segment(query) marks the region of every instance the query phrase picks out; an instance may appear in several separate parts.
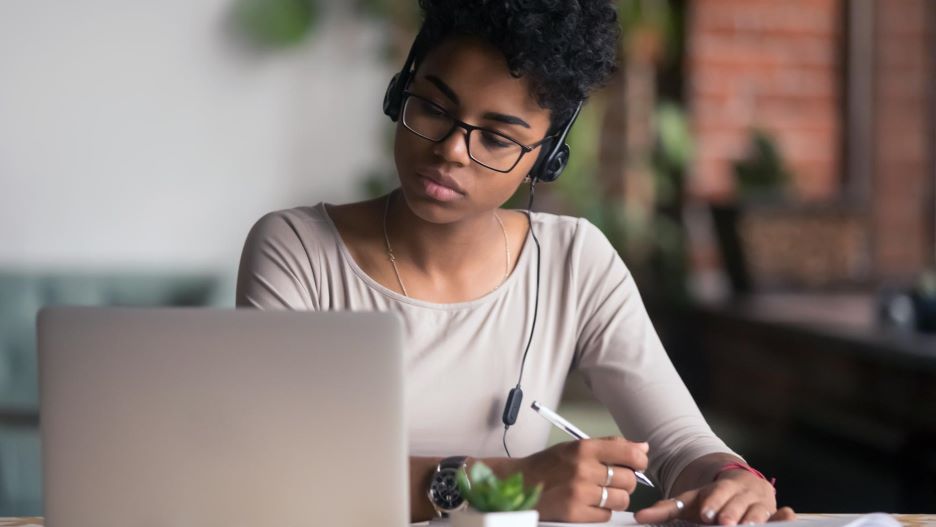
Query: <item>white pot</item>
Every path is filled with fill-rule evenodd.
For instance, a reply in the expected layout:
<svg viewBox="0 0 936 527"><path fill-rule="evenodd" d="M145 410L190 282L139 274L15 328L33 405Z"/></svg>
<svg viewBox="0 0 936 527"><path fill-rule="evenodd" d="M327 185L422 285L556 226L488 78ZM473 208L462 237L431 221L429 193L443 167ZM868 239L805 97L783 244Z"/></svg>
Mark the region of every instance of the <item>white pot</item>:
<svg viewBox="0 0 936 527"><path fill-rule="evenodd" d="M538 511L534 510L506 512L490 512L486 513L469 509L451 513L451 523L452 527L537 527L539 518Z"/></svg>

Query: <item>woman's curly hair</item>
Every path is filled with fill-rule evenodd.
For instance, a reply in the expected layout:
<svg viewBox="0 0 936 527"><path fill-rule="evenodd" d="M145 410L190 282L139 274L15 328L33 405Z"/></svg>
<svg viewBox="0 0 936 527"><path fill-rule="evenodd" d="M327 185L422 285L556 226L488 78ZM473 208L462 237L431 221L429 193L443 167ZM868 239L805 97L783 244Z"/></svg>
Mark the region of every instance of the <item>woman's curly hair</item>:
<svg viewBox="0 0 936 527"><path fill-rule="evenodd" d="M571 115L580 100L584 99L596 88L606 83L616 69L616 55L619 30L616 12L610 0L418 0L424 15L422 55L449 36L464 35L480 37L497 48L505 55L509 69L515 77L525 76L530 79L534 96L541 107L551 110L553 124L561 123Z"/></svg>

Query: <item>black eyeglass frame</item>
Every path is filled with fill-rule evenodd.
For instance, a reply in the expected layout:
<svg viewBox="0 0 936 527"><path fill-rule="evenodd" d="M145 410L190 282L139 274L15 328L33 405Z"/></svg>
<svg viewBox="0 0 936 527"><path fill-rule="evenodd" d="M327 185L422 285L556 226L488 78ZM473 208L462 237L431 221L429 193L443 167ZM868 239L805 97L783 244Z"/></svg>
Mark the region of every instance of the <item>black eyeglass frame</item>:
<svg viewBox="0 0 936 527"><path fill-rule="evenodd" d="M501 173L509 173L515 168L526 154L536 149L550 139L554 139L557 135L549 135L530 145L526 145L504 134L488 128L472 125L457 118L444 108L429 99L404 89L400 115L400 120L407 130L422 138L435 143L440 143L450 136L455 129L460 127L466 131L465 140L467 153L473 161L490 170ZM471 154L470 137L473 130L478 130L498 136L520 147L521 151L517 158L510 168L505 170L494 168L478 160ZM415 130L405 121L405 109L409 98L415 98L436 108L447 117L453 121L452 127L439 139L433 139L425 136Z"/></svg>

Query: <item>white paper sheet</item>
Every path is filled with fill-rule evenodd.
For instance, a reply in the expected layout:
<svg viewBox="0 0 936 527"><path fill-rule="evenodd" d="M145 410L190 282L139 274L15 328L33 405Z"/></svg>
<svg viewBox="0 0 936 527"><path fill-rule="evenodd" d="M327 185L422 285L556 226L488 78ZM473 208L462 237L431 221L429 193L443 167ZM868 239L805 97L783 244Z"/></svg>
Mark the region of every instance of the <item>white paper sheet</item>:
<svg viewBox="0 0 936 527"><path fill-rule="evenodd" d="M817 519L802 519L789 522L775 522L768 524L768 527L902 527L900 523L890 515L885 513L875 513L863 515L858 517ZM538 527L600 527L633 526L639 525L635 520L632 512L614 512L610 521L603 523L574 523L540 522ZM702 525L681 521L664 524L668 527L714 527L710 525ZM449 524L448 519L412 524L414 526L441 526Z"/></svg>

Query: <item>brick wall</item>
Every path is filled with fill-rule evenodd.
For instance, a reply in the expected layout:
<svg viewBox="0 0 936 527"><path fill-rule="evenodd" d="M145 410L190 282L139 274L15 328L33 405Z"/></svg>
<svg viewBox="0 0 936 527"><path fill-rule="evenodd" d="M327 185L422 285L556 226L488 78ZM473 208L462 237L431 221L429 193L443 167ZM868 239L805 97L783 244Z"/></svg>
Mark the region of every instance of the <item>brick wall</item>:
<svg viewBox="0 0 936 527"><path fill-rule="evenodd" d="M686 63L688 73L687 99L698 148L689 182L690 197L707 201L725 201L736 197L732 163L745 154L750 126L760 126L773 134L792 172L794 203L844 203L864 218L868 269L853 276L885 283L912 279L936 258L936 132L936 2L929 0L780 0L693 0L688 3L689 15ZM710 267L712 246L694 247L696 266ZM857 10L863 10L867 28L849 27L847 21ZM848 89L867 80L867 96L845 101L859 92ZM850 59L849 66L871 64L848 73L843 65ZM866 71L867 79L853 76L860 69ZM804 256L790 250L789 258L798 259ZM855 47L854 37L868 43Z"/></svg>
<svg viewBox="0 0 936 527"><path fill-rule="evenodd" d="M934 3L930 0L878 0L874 6L874 55L873 168L870 189L871 213L872 257L876 275L887 278L912 278L925 265L933 261L934 194L933 186L936 181L936 168L933 157L934 150L933 123L935 118L933 71L936 58L934 32Z"/></svg>
<svg viewBox="0 0 936 527"><path fill-rule="evenodd" d="M687 50L688 86L687 95L698 148L690 185L691 195L709 200L725 200L735 195L731 163L744 155L751 126L761 126L773 134L793 173L793 192L799 198L810 201L835 197L840 186L841 164L841 58L843 21L841 0L695 0L689 3L689 30Z"/></svg>

